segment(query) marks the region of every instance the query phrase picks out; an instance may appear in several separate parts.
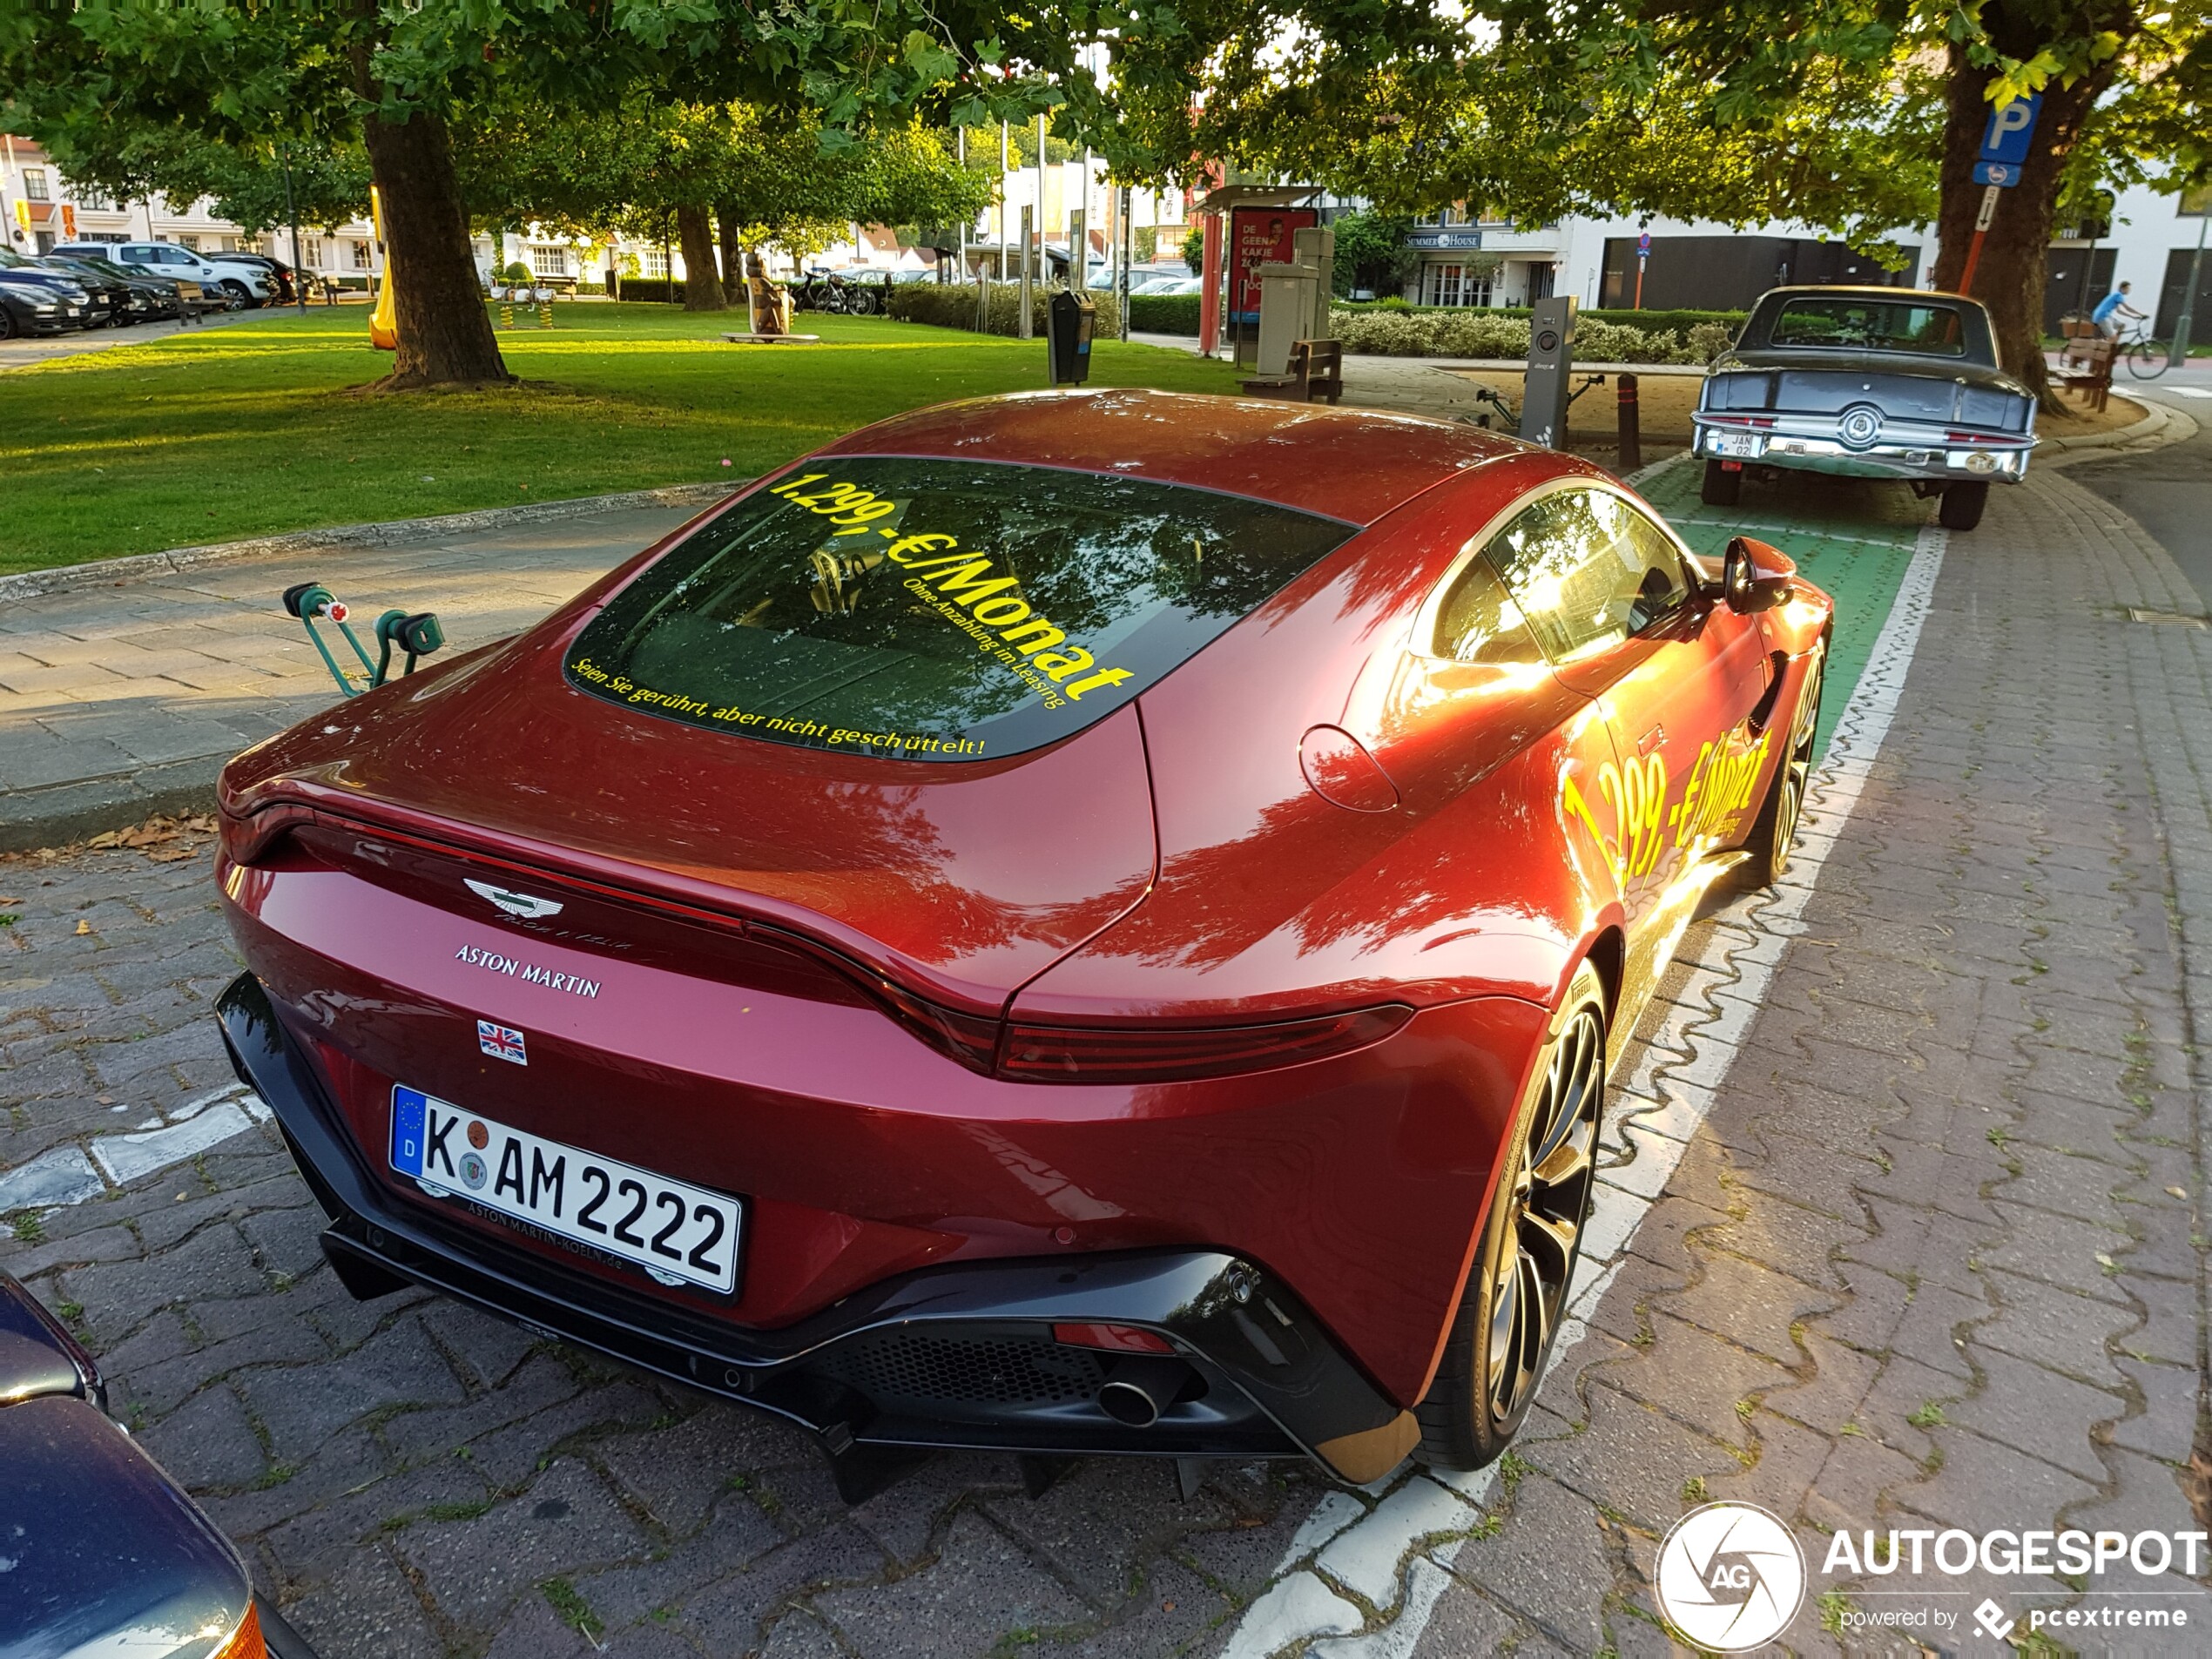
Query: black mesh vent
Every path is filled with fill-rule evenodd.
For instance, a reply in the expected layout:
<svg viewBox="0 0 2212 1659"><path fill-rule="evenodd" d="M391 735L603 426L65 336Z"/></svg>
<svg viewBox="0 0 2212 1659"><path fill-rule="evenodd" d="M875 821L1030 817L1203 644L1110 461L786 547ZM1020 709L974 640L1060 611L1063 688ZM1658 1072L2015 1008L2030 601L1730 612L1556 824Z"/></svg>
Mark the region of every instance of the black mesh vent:
<svg viewBox="0 0 2212 1659"><path fill-rule="evenodd" d="M1004 1406L1045 1406L1091 1399L1103 1379L1103 1366L1096 1353L1045 1341L1015 1339L964 1339L901 1334L862 1338L846 1345L835 1362L839 1374L880 1403L941 1401Z"/></svg>

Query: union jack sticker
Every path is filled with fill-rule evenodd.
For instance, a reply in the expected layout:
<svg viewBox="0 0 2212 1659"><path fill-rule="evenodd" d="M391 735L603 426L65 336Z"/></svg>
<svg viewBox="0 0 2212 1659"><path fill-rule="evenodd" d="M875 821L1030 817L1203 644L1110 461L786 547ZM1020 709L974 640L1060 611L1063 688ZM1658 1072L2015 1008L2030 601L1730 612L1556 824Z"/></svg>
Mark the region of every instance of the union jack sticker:
<svg viewBox="0 0 2212 1659"><path fill-rule="evenodd" d="M479 1019L477 1025L480 1048L485 1055L520 1065L528 1064L524 1034L521 1030Z"/></svg>

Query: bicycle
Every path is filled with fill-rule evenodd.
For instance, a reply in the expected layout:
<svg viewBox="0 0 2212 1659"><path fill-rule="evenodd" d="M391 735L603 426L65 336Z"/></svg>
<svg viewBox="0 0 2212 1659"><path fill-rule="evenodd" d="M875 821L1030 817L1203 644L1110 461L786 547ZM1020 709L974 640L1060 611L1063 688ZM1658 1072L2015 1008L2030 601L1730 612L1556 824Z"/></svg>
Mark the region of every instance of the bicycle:
<svg viewBox="0 0 2212 1659"><path fill-rule="evenodd" d="M2139 380L2152 380L2162 375L2169 366L2168 344L2151 339L2149 320L2144 320L2129 331L2124 331L2114 335L2115 354L2124 356L2131 377Z"/></svg>

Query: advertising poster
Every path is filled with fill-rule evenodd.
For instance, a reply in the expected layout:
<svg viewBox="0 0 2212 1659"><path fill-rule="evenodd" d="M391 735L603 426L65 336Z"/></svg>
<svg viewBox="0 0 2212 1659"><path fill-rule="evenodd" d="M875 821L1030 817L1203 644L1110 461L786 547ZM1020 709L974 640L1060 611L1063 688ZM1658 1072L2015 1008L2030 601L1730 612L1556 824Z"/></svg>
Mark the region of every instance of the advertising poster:
<svg viewBox="0 0 2212 1659"><path fill-rule="evenodd" d="M1269 262L1287 262L1293 258L1293 236L1297 230L1318 226L1319 215L1315 208L1264 207L1238 207L1231 212L1230 239L1231 266L1231 318L1238 323L1258 325L1262 293L1257 268Z"/></svg>

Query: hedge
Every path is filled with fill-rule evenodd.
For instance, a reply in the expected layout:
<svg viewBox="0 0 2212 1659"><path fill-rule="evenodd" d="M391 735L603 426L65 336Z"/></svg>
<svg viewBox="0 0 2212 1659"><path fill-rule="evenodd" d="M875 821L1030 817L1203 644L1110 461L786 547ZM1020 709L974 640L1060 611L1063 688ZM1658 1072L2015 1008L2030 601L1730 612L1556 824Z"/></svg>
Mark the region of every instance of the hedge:
<svg viewBox="0 0 2212 1659"><path fill-rule="evenodd" d="M1520 359L1528 353L1529 320L1482 309L1462 309L1455 314L1441 312L1332 311L1332 328L1349 352L1386 355ZM1575 356L1588 362L1709 363L1732 342L1735 329L1726 323L1702 321L1683 331L1609 322L1586 313L1576 320Z"/></svg>
<svg viewBox="0 0 2212 1659"><path fill-rule="evenodd" d="M624 277L619 283L619 296L624 301L681 303L685 296L685 284L680 280L674 281L672 297L671 292L671 284L668 279L655 279Z"/></svg>
<svg viewBox="0 0 2212 1659"><path fill-rule="evenodd" d="M1332 327L1348 350L1372 354L1526 357L1530 313L1526 308L1414 307L1399 300L1332 306ZM1733 341L1747 314L1737 311L1603 309L1578 311L1576 355L1588 361L1707 362ZM1199 332L1199 293L1131 296L1132 322L1138 331L1195 335Z"/></svg>
<svg viewBox="0 0 2212 1659"><path fill-rule="evenodd" d="M894 320L974 331L977 307L977 286L971 284L944 285L914 283L893 287L889 315ZM991 284L987 333L1010 337L1018 335L1019 284ZM1089 295L1096 307L1095 334L1099 339L1119 336L1117 303L1113 294L1093 292ZM1031 293L1033 330L1040 338L1045 334L1048 290L1034 286Z"/></svg>
<svg viewBox="0 0 2212 1659"><path fill-rule="evenodd" d="M1199 330L1200 301L1203 296L1197 293L1170 294L1132 294L1130 300L1132 325L1136 332L1197 335Z"/></svg>

